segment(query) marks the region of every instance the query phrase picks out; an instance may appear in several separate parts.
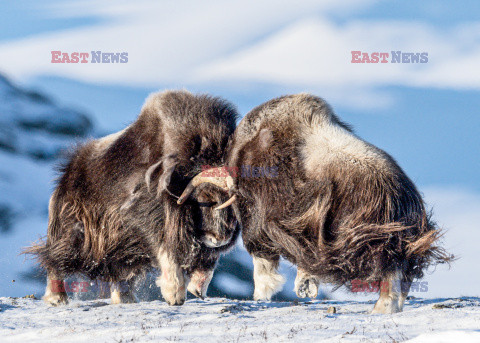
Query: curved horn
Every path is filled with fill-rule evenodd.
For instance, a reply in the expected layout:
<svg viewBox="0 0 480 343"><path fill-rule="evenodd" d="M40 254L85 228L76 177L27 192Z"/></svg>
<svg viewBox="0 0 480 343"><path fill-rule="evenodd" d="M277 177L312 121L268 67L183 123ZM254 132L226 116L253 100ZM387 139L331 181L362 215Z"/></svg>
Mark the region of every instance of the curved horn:
<svg viewBox="0 0 480 343"><path fill-rule="evenodd" d="M234 184L233 179L230 175L221 177L222 176L207 176L201 175L205 172L202 172L194 177L189 183L178 200L177 199L177 204L182 205L194 190L197 187L201 184L206 183L210 183L215 185L221 188L225 191L229 191ZM211 174L217 175L225 172L222 166L217 168L212 168L208 170L208 174L213 173Z"/></svg>
<svg viewBox="0 0 480 343"><path fill-rule="evenodd" d="M233 204L233 203L236 199L236 195L233 195L231 198L222 204L215 208L215 210L219 210L227 207Z"/></svg>
<svg viewBox="0 0 480 343"><path fill-rule="evenodd" d="M163 161L159 161L148 168L145 175L145 179L147 187L147 190L150 191L151 179L151 177L154 171L161 165Z"/></svg>

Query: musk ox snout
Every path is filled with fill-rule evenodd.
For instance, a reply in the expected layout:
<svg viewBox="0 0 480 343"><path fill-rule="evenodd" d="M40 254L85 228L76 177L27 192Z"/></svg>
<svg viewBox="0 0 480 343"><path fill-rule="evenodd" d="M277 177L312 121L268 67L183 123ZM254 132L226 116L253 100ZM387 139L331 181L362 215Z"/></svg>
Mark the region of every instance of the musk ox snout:
<svg viewBox="0 0 480 343"><path fill-rule="evenodd" d="M208 231L201 231L200 240L204 245L210 248L214 248L223 247L235 243L235 233L239 230L236 230L237 224L236 219L231 208L226 208L220 211L216 210L214 206L211 207L203 210L204 212L202 215L204 227L208 227ZM223 202L220 198L217 202Z"/></svg>
<svg viewBox="0 0 480 343"><path fill-rule="evenodd" d="M232 239L232 234L228 237L219 237L216 235L208 233L207 233L202 237L202 241L207 247L212 248L216 248L224 246L230 243Z"/></svg>
<svg viewBox="0 0 480 343"><path fill-rule="evenodd" d="M238 228L237 221L232 208L228 206L224 206L229 200L228 186L231 185L223 178L213 178L207 177L199 181L202 176L200 173L192 179L177 202L187 211L193 211L198 215L197 237L201 243L210 248L226 247L230 245L234 244Z"/></svg>

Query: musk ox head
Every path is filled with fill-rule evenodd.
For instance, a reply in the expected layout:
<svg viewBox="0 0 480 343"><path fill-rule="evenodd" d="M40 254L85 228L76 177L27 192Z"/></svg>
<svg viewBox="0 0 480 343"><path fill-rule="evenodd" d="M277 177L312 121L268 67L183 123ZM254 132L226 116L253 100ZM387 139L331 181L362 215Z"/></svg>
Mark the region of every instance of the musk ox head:
<svg viewBox="0 0 480 343"><path fill-rule="evenodd" d="M236 226L236 221L231 208L220 210L215 209L218 205L224 203L228 198L226 193L215 185L205 184L195 190L192 194L189 200L194 202L198 206L202 223L201 229L198 233L199 239L204 245L210 248L215 248L224 247L234 243L235 230Z"/></svg>
<svg viewBox="0 0 480 343"><path fill-rule="evenodd" d="M224 246L230 244L235 234L236 221L232 210L228 205L232 203L235 199L229 198L229 189L233 183L233 179L229 176L219 175L223 173L222 168L209 168L196 175L188 184L177 201L178 205L187 205L192 202L198 204L203 220L203 227L206 228L201 233L201 241L208 247L214 248Z"/></svg>
<svg viewBox="0 0 480 343"><path fill-rule="evenodd" d="M193 235L196 241L209 248L223 249L233 244L238 232L235 217L231 208L221 211L215 210L218 205L228 200L228 193L224 187L217 183L205 183L198 187L199 178L194 176L205 170L214 169L208 166L221 165L225 163L225 157L229 140L235 129L237 113L234 107L223 99L206 95L194 95L188 92L179 91L164 93L151 99L144 108L145 114L153 113L161 116L164 135L163 140L163 157L148 168L145 176L148 189L157 182L156 194L166 201L166 221L171 223L172 230L178 230L173 234L178 241L193 232L182 232L182 226L186 230L194 230ZM183 191L188 192L188 197L183 197L181 202L176 203Z"/></svg>

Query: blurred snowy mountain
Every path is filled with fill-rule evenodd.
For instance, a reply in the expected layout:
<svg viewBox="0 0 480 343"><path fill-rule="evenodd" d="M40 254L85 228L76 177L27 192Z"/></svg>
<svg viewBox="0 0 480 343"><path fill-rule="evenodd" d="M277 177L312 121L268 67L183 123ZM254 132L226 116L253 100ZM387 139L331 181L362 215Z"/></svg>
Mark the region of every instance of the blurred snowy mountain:
<svg viewBox="0 0 480 343"><path fill-rule="evenodd" d="M24 90L14 85L5 77L0 74L0 151L26 156L36 160L51 160L57 157L60 150L72 142L72 138L82 138L92 132L92 123L86 115L71 109L62 107L56 104L49 98L42 94L35 91Z"/></svg>
<svg viewBox="0 0 480 343"><path fill-rule="evenodd" d="M68 108L61 107L44 95L35 91L21 89L12 83L4 76L0 74L0 221L0 231L6 232L11 229L15 217L34 213L45 212L48 199L50 181L54 162L60 155L62 150L66 149L77 140L82 139L92 133L93 126L88 117L84 114Z"/></svg>

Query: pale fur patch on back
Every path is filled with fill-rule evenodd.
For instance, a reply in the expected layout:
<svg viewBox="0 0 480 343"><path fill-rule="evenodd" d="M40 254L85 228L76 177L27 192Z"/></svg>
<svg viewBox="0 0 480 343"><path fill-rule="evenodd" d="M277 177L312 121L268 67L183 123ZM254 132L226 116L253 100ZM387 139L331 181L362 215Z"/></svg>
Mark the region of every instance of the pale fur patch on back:
<svg viewBox="0 0 480 343"><path fill-rule="evenodd" d="M361 169L377 168L386 169L388 168L381 153L376 149L342 127L332 123L324 123L324 124L306 129L305 144L303 148L302 153L307 173L312 177L323 174L331 165L354 167Z"/></svg>
<svg viewBox="0 0 480 343"><path fill-rule="evenodd" d="M332 165L356 166L360 168L381 168L386 170L388 166L381 151L370 145L337 123L334 115L326 102L307 93L301 93L283 98L278 102L265 106L260 112L253 116L246 116L237 127L235 136L236 142L231 156L237 156L239 151L261 131L261 127L267 127L273 132L287 127L304 139L305 144L301 153L305 162L305 168L310 177L315 177L322 174L326 169Z"/></svg>

